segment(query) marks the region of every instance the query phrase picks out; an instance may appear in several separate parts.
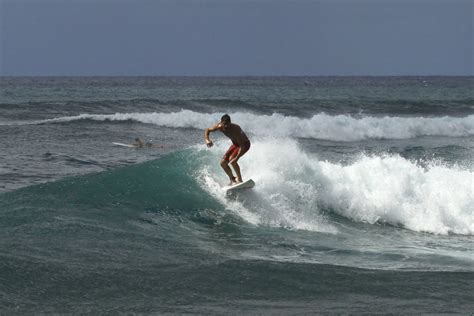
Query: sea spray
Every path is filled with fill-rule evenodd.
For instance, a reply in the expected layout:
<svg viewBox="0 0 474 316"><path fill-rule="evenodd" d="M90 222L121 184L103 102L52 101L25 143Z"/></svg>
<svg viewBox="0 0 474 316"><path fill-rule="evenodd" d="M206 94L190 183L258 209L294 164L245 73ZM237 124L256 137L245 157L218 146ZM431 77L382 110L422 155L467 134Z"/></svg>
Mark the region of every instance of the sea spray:
<svg viewBox="0 0 474 316"><path fill-rule="evenodd" d="M337 232L333 225L328 224L323 214L330 210L351 220L373 224L378 223L387 223L401 226L414 231L442 234L451 233L469 235L474 234L474 215L473 172L459 168L445 166L440 163L432 162L424 166L397 155L362 155L347 165L319 160L316 156L308 154L292 139L266 139L255 141L250 152L241 159L240 163L244 176L250 177L256 181L254 202L249 209L260 216L259 223L313 231ZM218 192L215 180L207 169L203 174L207 176L206 184L209 192ZM214 152L216 156L206 163L218 165L219 155L225 148L225 144L221 144ZM223 170L216 169L220 182L225 181ZM251 222L256 222L254 217Z"/></svg>
<svg viewBox="0 0 474 316"><path fill-rule="evenodd" d="M401 225L411 230L429 232L437 234L445 234L452 233L470 235L474 234L474 218L473 172L432 163L425 167L397 155L369 156L362 155L358 160L351 164L346 166L324 162L320 162L318 168L328 180L323 199L325 204L334 208L337 212L354 220L371 223L384 222L396 225Z"/></svg>

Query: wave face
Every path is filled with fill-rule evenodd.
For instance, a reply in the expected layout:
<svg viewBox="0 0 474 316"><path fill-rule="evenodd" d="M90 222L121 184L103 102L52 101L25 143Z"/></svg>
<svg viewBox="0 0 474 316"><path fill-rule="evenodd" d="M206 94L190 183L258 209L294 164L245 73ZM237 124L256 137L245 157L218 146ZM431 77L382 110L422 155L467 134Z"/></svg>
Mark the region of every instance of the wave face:
<svg viewBox="0 0 474 316"><path fill-rule="evenodd" d="M120 240L132 233L159 239L171 244L164 253L171 252L169 260L188 261L186 252L172 252L173 245L194 248L198 251L212 251L222 258L267 260L300 263L326 263L361 268L396 269L462 270L467 268L464 248L474 232L472 182L473 172L434 164L424 167L398 156L362 156L351 163L345 165L323 161L301 149L295 140L262 140L254 142L252 151L241 159L242 169L256 181L254 189L227 196L221 188L226 179L218 163L220 154L226 147L221 143L211 150L199 145L152 161L100 173L76 177L13 191L0 196L0 206L2 210L3 240L12 243L27 239L27 244L34 248L37 240L31 237L40 232L50 234L66 247L73 242L67 230L77 231L76 237L89 239L86 234L111 234ZM446 236L457 234L460 240L454 248L447 241L439 241L439 249L427 254L424 243L430 243L432 234ZM268 160L268 153L279 151L287 153ZM134 246L135 237L128 241L124 240L123 249ZM230 239L215 238L209 235L229 235ZM439 264L432 256L446 258ZM418 237L415 233L430 233Z"/></svg>
<svg viewBox="0 0 474 316"><path fill-rule="evenodd" d="M460 118L456 117L435 117L431 118L417 117L365 117L357 118L346 115L337 115L317 114L308 119L286 116L280 114L264 115L238 112L230 114L235 122L241 122L243 128L253 134L263 136L312 138L336 141L357 141L371 139L406 139L424 136L435 136L458 137L474 135L474 115ZM216 122L216 118L224 113L201 113L187 110L171 113L122 113L98 115L94 114L83 114L76 116L55 118L36 122L41 124L50 123L62 123L83 120L108 121L133 121L167 127L176 128L189 128L204 129Z"/></svg>

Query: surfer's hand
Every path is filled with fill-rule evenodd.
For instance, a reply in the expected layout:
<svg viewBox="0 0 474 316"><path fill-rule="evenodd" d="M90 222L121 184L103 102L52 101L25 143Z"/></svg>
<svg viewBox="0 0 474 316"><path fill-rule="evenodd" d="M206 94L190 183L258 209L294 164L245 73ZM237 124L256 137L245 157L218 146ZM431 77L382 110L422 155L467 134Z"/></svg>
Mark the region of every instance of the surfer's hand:
<svg viewBox="0 0 474 316"><path fill-rule="evenodd" d="M209 148L213 146L213 142L211 140L207 141L206 139L207 148L208 146Z"/></svg>

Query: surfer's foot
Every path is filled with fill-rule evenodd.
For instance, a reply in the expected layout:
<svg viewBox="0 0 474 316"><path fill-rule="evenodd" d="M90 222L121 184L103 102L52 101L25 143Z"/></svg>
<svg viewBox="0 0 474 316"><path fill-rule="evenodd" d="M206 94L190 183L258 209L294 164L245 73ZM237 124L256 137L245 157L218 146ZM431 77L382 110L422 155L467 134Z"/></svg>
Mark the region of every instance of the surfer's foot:
<svg viewBox="0 0 474 316"><path fill-rule="evenodd" d="M230 180L230 181L228 185L230 186L234 185L238 183L236 180L238 178L234 177Z"/></svg>

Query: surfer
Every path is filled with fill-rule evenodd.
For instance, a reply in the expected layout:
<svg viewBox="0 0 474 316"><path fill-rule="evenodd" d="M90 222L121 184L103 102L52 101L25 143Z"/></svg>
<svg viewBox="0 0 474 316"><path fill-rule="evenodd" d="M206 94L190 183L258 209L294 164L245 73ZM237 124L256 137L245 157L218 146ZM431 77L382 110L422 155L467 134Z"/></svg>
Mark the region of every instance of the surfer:
<svg viewBox="0 0 474 316"><path fill-rule="evenodd" d="M229 115L225 113L222 117L220 122L211 127L206 129L204 135L205 141L208 147L212 147L213 143L209 136L210 132L213 132L219 130L232 141L232 144L224 155L220 163L221 166L228 176L230 180L229 185L237 184L243 182L238 161L250 148L250 141L239 125L232 123ZM229 165L230 162L236 174L235 178Z"/></svg>
<svg viewBox="0 0 474 316"><path fill-rule="evenodd" d="M148 147L152 147L152 143L150 142L145 143L144 141L139 138L135 138L135 143L133 143L133 146L140 147L138 148Z"/></svg>
<svg viewBox="0 0 474 316"><path fill-rule="evenodd" d="M131 145L140 148L146 147L150 148L154 147L155 148L164 148L164 146L162 145L156 145L154 144L150 141L145 143L144 141L139 138L135 138L135 143L134 143Z"/></svg>

